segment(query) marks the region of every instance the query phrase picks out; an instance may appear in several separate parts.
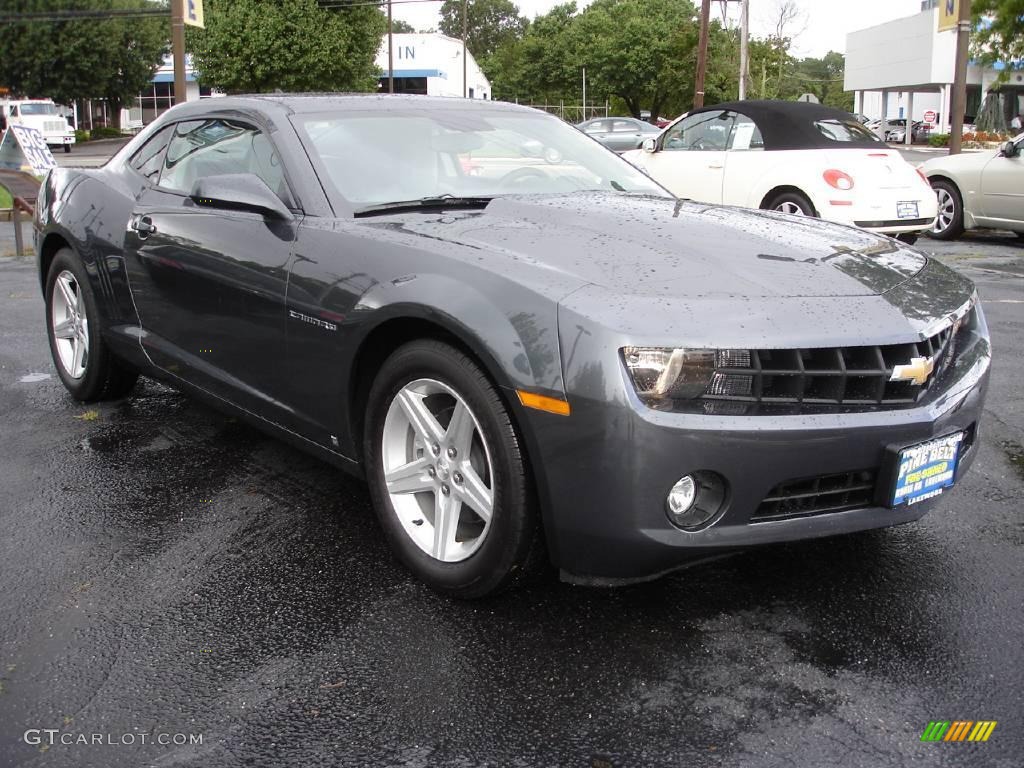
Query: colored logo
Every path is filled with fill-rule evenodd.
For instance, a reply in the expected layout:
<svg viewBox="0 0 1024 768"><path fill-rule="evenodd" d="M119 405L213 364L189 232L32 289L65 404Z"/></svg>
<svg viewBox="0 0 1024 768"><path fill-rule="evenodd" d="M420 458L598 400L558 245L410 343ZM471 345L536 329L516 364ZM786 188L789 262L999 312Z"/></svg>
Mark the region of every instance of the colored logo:
<svg viewBox="0 0 1024 768"><path fill-rule="evenodd" d="M923 742L953 741L958 742L983 742L988 740L997 724L997 721L930 721L919 739Z"/></svg>
<svg viewBox="0 0 1024 768"><path fill-rule="evenodd" d="M934 358L916 357L912 357L910 364L900 365L894 366L890 381L910 381L917 385L923 385L934 370Z"/></svg>

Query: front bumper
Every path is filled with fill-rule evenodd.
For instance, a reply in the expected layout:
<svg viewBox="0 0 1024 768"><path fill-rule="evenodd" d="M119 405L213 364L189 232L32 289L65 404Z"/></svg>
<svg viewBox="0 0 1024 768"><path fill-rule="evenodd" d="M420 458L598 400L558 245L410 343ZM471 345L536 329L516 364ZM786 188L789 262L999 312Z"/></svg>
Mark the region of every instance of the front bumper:
<svg viewBox="0 0 1024 768"><path fill-rule="evenodd" d="M789 480L873 469L881 475L887 447L912 445L960 430L969 430L974 440L960 455L957 481L972 463L978 444L978 424L987 387L990 353L987 335L981 335L960 356L945 376L942 391L921 407L887 411L776 416L713 416L654 411L637 400L623 370L620 381L609 378L603 383L608 399L569 397L573 412L569 418L542 414L531 415L530 449L545 510L545 525L551 557L567 580L589 583L618 583L652 578L685 565L760 544L798 540L902 524L920 518L943 497L893 509L877 506L770 522L753 522L752 516L774 487ZM724 513L715 524L695 533L673 527L664 512L668 490L683 475L700 470L715 471L729 484Z"/></svg>

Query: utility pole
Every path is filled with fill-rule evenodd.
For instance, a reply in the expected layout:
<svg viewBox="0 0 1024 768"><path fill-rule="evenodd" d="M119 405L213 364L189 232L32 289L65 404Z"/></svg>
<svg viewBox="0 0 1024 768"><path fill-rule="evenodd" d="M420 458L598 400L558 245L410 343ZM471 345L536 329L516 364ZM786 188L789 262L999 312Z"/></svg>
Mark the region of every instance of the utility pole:
<svg viewBox="0 0 1024 768"><path fill-rule="evenodd" d="M582 67L582 99L583 103L582 116L581 120L586 121L588 118L587 112L586 81L586 68Z"/></svg>
<svg viewBox="0 0 1024 768"><path fill-rule="evenodd" d="M388 31L388 89L389 93L394 93L393 60L393 29L392 6L392 0L388 0L387 5Z"/></svg>
<svg viewBox="0 0 1024 768"><path fill-rule="evenodd" d="M704 87L709 29L710 5L712 0L702 0L698 49L697 68L695 82L694 109L704 106Z"/></svg>
<svg viewBox="0 0 1024 768"><path fill-rule="evenodd" d="M468 90L467 73L468 69L467 58L467 47L466 40L468 27L467 22L467 4L468 0L463 0L462 7L462 38L463 48L462 55L463 77L463 96L465 99L468 95Z"/></svg>
<svg viewBox="0 0 1024 768"><path fill-rule="evenodd" d="M187 100L185 62L184 6L185 0L172 0L171 9L172 41L172 49L174 72L174 104L180 104Z"/></svg>
<svg viewBox="0 0 1024 768"><path fill-rule="evenodd" d="M951 130L949 146L949 154L958 154L961 150L964 112L966 108L966 80L969 52L971 5L970 0L960 0L956 52L956 59L953 90L951 101Z"/></svg>
<svg viewBox="0 0 1024 768"><path fill-rule="evenodd" d="M739 88L739 100L746 100L747 94L749 75L749 0L740 0L741 4L740 17L740 65Z"/></svg>

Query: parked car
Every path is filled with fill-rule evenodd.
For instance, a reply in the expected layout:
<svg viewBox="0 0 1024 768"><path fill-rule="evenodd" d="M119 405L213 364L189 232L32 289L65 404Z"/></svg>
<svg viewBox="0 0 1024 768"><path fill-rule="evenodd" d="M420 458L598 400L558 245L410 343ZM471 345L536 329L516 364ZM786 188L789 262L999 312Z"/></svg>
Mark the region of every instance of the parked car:
<svg viewBox="0 0 1024 768"><path fill-rule="evenodd" d="M967 229L991 228L1014 231L1018 237L1024 237L1024 133L1005 143L998 151L974 152L933 158L920 166L935 191L938 203L938 216L929 236L939 239L952 239L958 237Z"/></svg>
<svg viewBox="0 0 1024 768"><path fill-rule="evenodd" d="M890 143L904 143L906 134L906 119L895 119L889 121L886 136L886 141ZM912 143L926 143L930 135L930 125L920 121L913 121L912 126L913 134L912 139Z"/></svg>
<svg viewBox="0 0 1024 768"><path fill-rule="evenodd" d="M578 129L615 151L620 152L638 148L645 138L658 135L661 131L658 127L647 122L633 118L619 117L591 119L577 125Z"/></svg>
<svg viewBox="0 0 1024 768"><path fill-rule="evenodd" d="M679 119L654 139L646 140L641 150L624 153L624 157L682 198L819 217L890 235L898 235L911 242L933 224L937 208L926 181L896 150L890 149L849 113L812 103L780 101L742 101L701 108Z"/></svg>
<svg viewBox="0 0 1024 768"><path fill-rule="evenodd" d="M568 581L607 584L652 578L675 568L753 545L897 525L922 517L974 460L990 360L985 320L971 281L889 238L810 219L682 201L551 114L497 102L410 96L268 96L191 101L165 112L101 169L55 169L45 178L36 210L35 241L48 337L58 376L72 396L85 402L128 395L140 374L154 377L366 479L380 524L400 560L438 591L471 598L511 585L542 566L545 553ZM468 155L484 174L463 172Z"/></svg>

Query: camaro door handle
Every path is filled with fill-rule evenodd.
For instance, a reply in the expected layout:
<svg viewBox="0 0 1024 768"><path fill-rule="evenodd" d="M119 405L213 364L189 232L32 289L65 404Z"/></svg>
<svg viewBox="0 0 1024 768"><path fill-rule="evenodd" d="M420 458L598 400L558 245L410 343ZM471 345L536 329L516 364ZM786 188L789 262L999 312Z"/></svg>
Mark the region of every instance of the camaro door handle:
<svg viewBox="0 0 1024 768"><path fill-rule="evenodd" d="M130 226L132 230L136 231L140 239L144 239L158 230L149 216L137 216L132 219Z"/></svg>
<svg viewBox="0 0 1024 768"><path fill-rule="evenodd" d="M712 164L707 167L710 169L722 169L724 166L720 164Z"/></svg>

